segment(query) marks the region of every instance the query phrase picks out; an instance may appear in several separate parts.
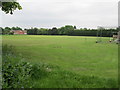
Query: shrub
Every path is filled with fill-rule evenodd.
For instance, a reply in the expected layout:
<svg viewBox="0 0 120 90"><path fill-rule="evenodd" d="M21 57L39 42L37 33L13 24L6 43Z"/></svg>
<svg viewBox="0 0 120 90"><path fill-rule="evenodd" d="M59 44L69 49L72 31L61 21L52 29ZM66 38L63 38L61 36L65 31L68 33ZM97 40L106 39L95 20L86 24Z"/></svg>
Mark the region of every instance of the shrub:
<svg viewBox="0 0 120 90"><path fill-rule="evenodd" d="M43 64L32 64L28 62L25 62L24 59L25 58L23 58L18 54L16 54L15 47L13 46L7 45L3 45L3 50L2 48L3 54L2 52L3 56L2 69L2 87L5 88L30 88L34 87L34 82L31 81L34 79L41 79L42 77L47 75L47 71L46 68L47 66Z"/></svg>
<svg viewBox="0 0 120 90"><path fill-rule="evenodd" d="M19 55L15 55L16 51L15 53L15 47L7 45L3 45L2 52L3 50L3 55L2 59L3 57L2 66L2 76L3 80L2 81L3 85L2 83L3 88L21 88L30 87L28 88L32 87L32 84L30 84L30 80L32 73L31 74L32 69L32 65L30 63L26 62L23 61L23 57L22 59Z"/></svg>
<svg viewBox="0 0 120 90"><path fill-rule="evenodd" d="M2 75L3 81L2 79L3 84L3 88L21 88L28 87L28 84L30 84L30 80L32 68L32 65L29 63L22 61L22 58L20 56L16 56L15 53L14 47L13 46L3 45L3 51L2 49L3 53L3 57L2 68Z"/></svg>
<svg viewBox="0 0 120 90"><path fill-rule="evenodd" d="M10 61L9 56L7 60L4 60L3 65L2 71L3 81L3 88L22 88L29 87L28 84L29 86L30 82L31 73L30 73L32 69L30 68L32 68L30 64L22 61L17 62L19 63L12 63L14 62Z"/></svg>

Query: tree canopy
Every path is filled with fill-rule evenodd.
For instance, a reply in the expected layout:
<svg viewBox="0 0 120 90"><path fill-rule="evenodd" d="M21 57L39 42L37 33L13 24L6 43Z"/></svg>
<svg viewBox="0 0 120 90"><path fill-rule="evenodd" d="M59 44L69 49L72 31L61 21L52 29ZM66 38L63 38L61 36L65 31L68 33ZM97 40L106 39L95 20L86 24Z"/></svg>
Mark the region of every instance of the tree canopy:
<svg viewBox="0 0 120 90"><path fill-rule="evenodd" d="M2 1L0 1L0 6L1 10L5 12L6 14L10 14L8 13L13 14L14 10L18 9L19 10L23 9L22 8L19 3L15 0L10 0L10 2L4 2L4 0Z"/></svg>

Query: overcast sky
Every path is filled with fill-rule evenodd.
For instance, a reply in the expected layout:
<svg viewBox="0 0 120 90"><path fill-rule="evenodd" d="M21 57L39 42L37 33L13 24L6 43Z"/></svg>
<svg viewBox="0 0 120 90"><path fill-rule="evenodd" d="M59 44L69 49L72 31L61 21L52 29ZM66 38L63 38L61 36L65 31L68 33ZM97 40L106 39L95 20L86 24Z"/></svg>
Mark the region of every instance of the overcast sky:
<svg viewBox="0 0 120 90"><path fill-rule="evenodd" d="M20 3L23 8L23 9L19 11L20 10L15 11L13 15L7 14L3 13L5 12L0 11L0 17L2 20L1 22L0 20L0 24L3 27L10 26L8 27L18 26L24 28L37 27L41 28L45 28L60 27L66 25L74 25L78 27L76 28L85 28L83 27L90 28L97 28L97 26L117 26L118 24L118 1L120 0L19 0Z"/></svg>

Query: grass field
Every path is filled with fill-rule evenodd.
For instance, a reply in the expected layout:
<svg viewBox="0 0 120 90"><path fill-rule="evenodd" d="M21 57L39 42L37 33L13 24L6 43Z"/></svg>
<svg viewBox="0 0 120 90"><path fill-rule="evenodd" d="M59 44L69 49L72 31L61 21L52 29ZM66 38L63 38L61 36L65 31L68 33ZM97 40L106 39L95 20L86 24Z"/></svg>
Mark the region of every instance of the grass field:
<svg viewBox="0 0 120 90"><path fill-rule="evenodd" d="M15 46L18 53L19 51L25 59L27 61L36 64L43 63L47 65L51 65L55 67L59 67L63 72L59 71L57 71L61 73L55 74L52 76L46 77L41 80L35 80L36 84L36 87L56 87L54 88L60 87L64 88L65 87L91 87L102 87L104 86L85 85L78 83L78 81L72 79L71 77L65 81L62 80L62 72L63 74L69 72L71 73L68 73L74 76L75 73L79 79L79 76L92 77L94 76L101 79L97 79L101 81L105 79L110 79L117 81L118 73L118 46L114 43L105 43L107 42L101 43L95 43L96 39L96 37L90 37L72 36L50 36L30 35L5 35L1 38L3 38L3 44L7 44ZM110 39L106 37L103 38L104 41L108 41ZM54 68L53 71L58 70L60 70ZM105 84L103 81L102 84ZM50 72L52 69L51 67ZM94 82L99 82L97 81L96 81Z"/></svg>

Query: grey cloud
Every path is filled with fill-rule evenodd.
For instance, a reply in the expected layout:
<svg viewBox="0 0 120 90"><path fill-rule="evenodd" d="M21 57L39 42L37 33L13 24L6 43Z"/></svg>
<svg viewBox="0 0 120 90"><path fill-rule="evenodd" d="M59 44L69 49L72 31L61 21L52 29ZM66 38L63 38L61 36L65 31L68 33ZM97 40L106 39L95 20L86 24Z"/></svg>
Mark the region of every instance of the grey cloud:
<svg viewBox="0 0 120 90"><path fill-rule="evenodd" d="M13 26L32 27L45 27L49 28L54 26L58 27L68 24L75 25L80 28L80 27L95 28L100 25L104 25L117 26L117 19L118 14L117 9L117 0L116 1L111 0L111 2L108 1L109 0L84 0L86 1L82 0L51 0L51 2L47 0L43 1L44 0L37 2L34 1L30 2L20 2L23 7L23 10L21 11L16 11L15 10L14 15L4 15L6 14L2 13L2 26ZM106 1L105 3L104 1Z"/></svg>

